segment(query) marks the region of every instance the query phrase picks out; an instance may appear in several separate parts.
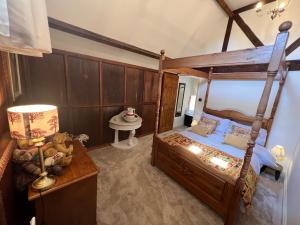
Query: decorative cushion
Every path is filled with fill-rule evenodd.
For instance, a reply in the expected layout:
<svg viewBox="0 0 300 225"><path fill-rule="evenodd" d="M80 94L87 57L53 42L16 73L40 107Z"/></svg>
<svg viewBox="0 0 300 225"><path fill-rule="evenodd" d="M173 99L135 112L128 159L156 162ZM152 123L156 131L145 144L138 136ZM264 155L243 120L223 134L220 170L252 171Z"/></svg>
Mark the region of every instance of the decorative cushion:
<svg viewBox="0 0 300 225"><path fill-rule="evenodd" d="M217 121L211 119L205 118L204 118L199 121L198 125L194 126L192 126L192 130L193 132L198 134L202 136L206 136L214 132L218 123Z"/></svg>
<svg viewBox="0 0 300 225"><path fill-rule="evenodd" d="M212 115L206 113L202 113L202 118L206 118L211 119L218 121L218 124L215 130L215 133L218 134L223 135L229 131L231 126L231 121L227 119L223 119L223 118Z"/></svg>
<svg viewBox="0 0 300 225"><path fill-rule="evenodd" d="M197 134L202 136L207 137L207 136L209 133L208 129L205 125L204 123L199 122L199 124L198 125L192 126L192 127L191 131Z"/></svg>
<svg viewBox="0 0 300 225"><path fill-rule="evenodd" d="M249 137L250 139L251 127L246 125L245 125L234 122L232 122L231 131L230 133L234 134L238 134L240 136ZM258 136L256 140L256 144L263 146L265 145L267 136L267 132L266 130L261 128Z"/></svg>
<svg viewBox="0 0 300 225"><path fill-rule="evenodd" d="M250 139L250 137L251 129L245 128L246 127L241 127L236 125L232 125L231 132L229 133L237 136L239 136Z"/></svg>
<svg viewBox="0 0 300 225"><path fill-rule="evenodd" d="M238 148L244 150L246 150L248 146L249 137L248 139L246 136L241 136L233 134L229 134L231 133L227 134L226 134L224 139L224 143Z"/></svg>

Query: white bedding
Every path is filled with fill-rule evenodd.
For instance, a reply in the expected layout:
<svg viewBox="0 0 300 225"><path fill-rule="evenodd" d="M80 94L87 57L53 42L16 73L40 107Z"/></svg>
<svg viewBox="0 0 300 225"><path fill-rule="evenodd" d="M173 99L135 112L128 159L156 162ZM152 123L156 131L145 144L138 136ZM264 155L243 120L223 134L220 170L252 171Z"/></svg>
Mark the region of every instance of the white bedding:
<svg viewBox="0 0 300 225"><path fill-rule="evenodd" d="M238 158L243 158L246 150L242 150L232 146L231 145L223 144L224 140L224 136L220 134L212 134L207 136L209 137L204 137L197 134L188 129L179 133L193 140L207 145L215 148ZM275 159L267 149L261 146L256 144L255 148L253 149L253 153L251 161L251 164L253 168L257 175L259 175L261 167L264 165L266 165L274 168L278 167L276 165L276 161Z"/></svg>

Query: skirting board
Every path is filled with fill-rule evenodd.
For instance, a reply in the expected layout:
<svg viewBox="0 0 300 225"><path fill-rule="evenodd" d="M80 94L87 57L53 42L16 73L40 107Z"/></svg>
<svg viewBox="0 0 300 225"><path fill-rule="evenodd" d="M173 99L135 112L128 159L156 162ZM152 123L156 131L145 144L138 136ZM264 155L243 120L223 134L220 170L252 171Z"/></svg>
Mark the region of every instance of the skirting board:
<svg viewBox="0 0 300 225"><path fill-rule="evenodd" d="M286 173L284 179L284 192L283 196L282 217L282 225L288 225L287 222L287 195L288 185L292 170L293 170L293 160L287 159L286 169ZM294 158L292 159L296 159L297 155L300 154L300 136L298 139L297 145L296 143L295 149L296 149L292 157Z"/></svg>
<svg viewBox="0 0 300 225"><path fill-rule="evenodd" d="M286 173L284 175L284 185L283 192L282 209L282 225L287 225L287 196L288 182L290 175L293 162L288 159L287 158Z"/></svg>

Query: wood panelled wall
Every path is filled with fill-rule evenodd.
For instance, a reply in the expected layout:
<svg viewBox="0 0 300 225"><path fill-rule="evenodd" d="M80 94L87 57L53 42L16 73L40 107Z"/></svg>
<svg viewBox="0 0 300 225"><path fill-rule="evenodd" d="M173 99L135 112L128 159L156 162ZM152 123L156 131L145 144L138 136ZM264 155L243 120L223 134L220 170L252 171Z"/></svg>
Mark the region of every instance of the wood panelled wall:
<svg viewBox="0 0 300 225"><path fill-rule="evenodd" d="M10 84L9 69L8 64L9 66L8 54L4 52L0 52L0 172L0 225L13 225L17 223L18 215L16 208L16 195L14 181L14 175L12 162L8 157L7 159L9 160L7 164L3 162L7 161L5 155L12 151L13 145L9 144L13 141L9 137L9 133L7 115L6 111L7 107L12 104L12 94Z"/></svg>
<svg viewBox="0 0 300 225"><path fill-rule="evenodd" d="M138 135L154 132L155 115L158 81L158 76L157 71L150 69L78 54L59 50L54 50L52 54L45 54L43 58L21 57L22 65L23 65L21 75L25 79L26 93L26 100L21 103L35 103L54 104L59 107L60 130L69 132L74 134L87 133L90 137L89 146L95 146L112 142L114 133L108 126L109 119L129 106L135 107L137 112L143 119L143 124L141 128L136 131ZM120 133L121 139L126 137L127 133Z"/></svg>

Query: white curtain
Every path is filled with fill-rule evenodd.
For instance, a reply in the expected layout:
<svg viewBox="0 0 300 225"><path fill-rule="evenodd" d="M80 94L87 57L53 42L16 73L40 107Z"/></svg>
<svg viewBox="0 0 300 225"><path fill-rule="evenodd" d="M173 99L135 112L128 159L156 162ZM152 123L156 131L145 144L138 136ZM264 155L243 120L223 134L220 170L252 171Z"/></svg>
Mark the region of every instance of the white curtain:
<svg viewBox="0 0 300 225"><path fill-rule="evenodd" d="M0 50L19 54L35 56L42 56L43 53L52 53L49 29L47 15L46 5L45 0L0 0Z"/></svg>

